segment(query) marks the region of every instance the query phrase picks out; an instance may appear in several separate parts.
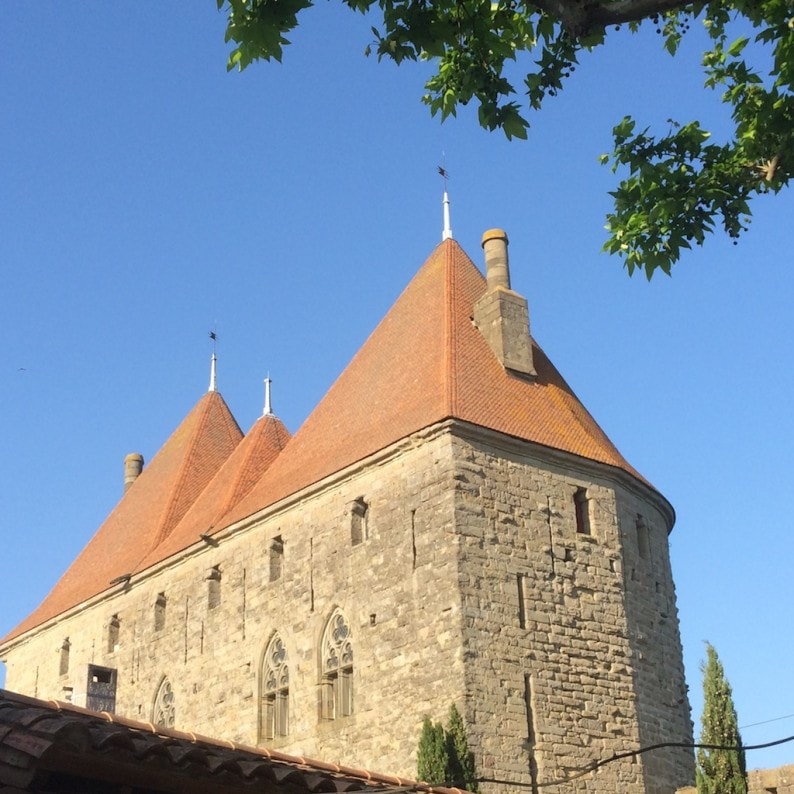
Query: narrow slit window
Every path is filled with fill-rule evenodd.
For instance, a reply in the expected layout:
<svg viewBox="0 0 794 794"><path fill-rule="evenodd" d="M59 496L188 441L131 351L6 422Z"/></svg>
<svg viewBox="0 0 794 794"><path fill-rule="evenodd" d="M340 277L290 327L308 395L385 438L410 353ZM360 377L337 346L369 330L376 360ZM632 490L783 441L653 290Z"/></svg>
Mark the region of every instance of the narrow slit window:
<svg viewBox="0 0 794 794"><path fill-rule="evenodd" d="M527 593L527 578L525 574L517 573L517 580L518 602L518 610L519 626L523 629L527 627L526 615Z"/></svg>
<svg viewBox="0 0 794 794"><path fill-rule="evenodd" d="M167 600L164 593L159 593L155 601L154 610L154 631L160 631L164 629L166 622L166 614Z"/></svg>
<svg viewBox="0 0 794 794"><path fill-rule="evenodd" d="M70 663L70 655L71 645L70 641L67 637L62 644L60 649L59 666L59 675L64 676L68 674Z"/></svg>
<svg viewBox="0 0 794 794"><path fill-rule="evenodd" d="M120 634L120 621L118 614L114 614L111 618L108 624L107 635L107 653L113 653L119 648Z"/></svg>
<svg viewBox="0 0 794 794"><path fill-rule="evenodd" d="M278 581L283 575L284 545L283 539L280 535L273 538L270 547L270 582Z"/></svg>
<svg viewBox="0 0 794 794"><path fill-rule="evenodd" d="M591 528L589 504L589 500L586 489L578 487L574 494L574 502L576 522L576 530L578 534L591 535Z"/></svg>
<svg viewBox="0 0 794 794"><path fill-rule="evenodd" d="M358 545L367 539L368 535L368 522L369 504L362 498L358 498L351 504L351 542L353 546Z"/></svg>
<svg viewBox="0 0 794 794"><path fill-rule="evenodd" d="M221 603L221 572L219 566L213 566L210 570L207 577L208 593L208 600L207 604L209 611L217 608Z"/></svg>
<svg viewBox="0 0 794 794"><path fill-rule="evenodd" d="M648 527L642 515L638 514L636 521L636 533L638 553L641 559L648 559L650 551L649 546L649 534Z"/></svg>

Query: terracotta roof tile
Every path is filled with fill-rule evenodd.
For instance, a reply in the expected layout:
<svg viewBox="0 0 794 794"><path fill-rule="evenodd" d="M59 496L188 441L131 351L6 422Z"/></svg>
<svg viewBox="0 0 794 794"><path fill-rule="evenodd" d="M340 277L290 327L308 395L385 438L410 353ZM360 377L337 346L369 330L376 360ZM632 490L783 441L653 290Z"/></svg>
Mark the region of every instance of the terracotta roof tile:
<svg viewBox="0 0 794 794"><path fill-rule="evenodd" d="M454 240L439 245L291 441L289 446L246 497L222 519L227 526L419 430L448 418L456 418L522 439L614 466L642 479L615 448L541 350L533 343L537 378L533 381L512 374L501 365L472 321L474 303L485 291L485 278Z"/></svg>
<svg viewBox="0 0 794 794"><path fill-rule="evenodd" d="M55 701L44 701L0 690L0 789L9 784L14 791L43 790L50 774L55 776L52 790L66 791L69 781L81 783L100 781L151 790L225 792L251 791L292 794L319 794L326 792L410 790L422 794L461 794L460 790L428 785L388 775L293 756L264 748L255 748L144 723ZM59 772L70 776L59 786Z"/></svg>
<svg viewBox="0 0 794 794"><path fill-rule="evenodd" d="M239 442L242 434L222 397L216 392L208 392L200 400L124 495L116 507L39 607L3 640L10 639L107 589L111 580L136 571L141 560L166 538Z"/></svg>
<svg viewBox="0 0 794 794"><path fill-rule="evenodd" d="M150 464L40 607L3 640L8 640L104 590L114 577L143 570L196 542L200 533L216 532L418 431L449 418L458 419L540 445L616 467L641 480L641 476L623 458L537 345L532 342L537 378L530 380L506 371L472 321L473 306L485 291L485 279L454 240L439 245L293 438L275 417L260 418L240 445L240 431L219 394L212 392L204 396Z"/></svg>
<svg viewBox="0 0 794 794"><path fill-rule="evenodd" d="M272 415L266 415L257 420L249 432L229 456L172 532L138 564L136 571L141 571L196 542L201 534L212 534L223 526L218 524L219 519L239 502L270 467L289 441L290 434L280 419Z"/></svg>

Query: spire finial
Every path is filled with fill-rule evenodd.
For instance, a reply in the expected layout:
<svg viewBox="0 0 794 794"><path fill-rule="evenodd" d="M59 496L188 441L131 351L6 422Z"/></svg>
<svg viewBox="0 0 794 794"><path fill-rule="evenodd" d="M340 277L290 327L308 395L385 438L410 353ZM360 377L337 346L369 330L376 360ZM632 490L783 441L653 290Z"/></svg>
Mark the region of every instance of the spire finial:
<svg viewBox="0 0 794 794"><path fill-rule="evenodd" d="M273 415L271 404L271 380L268 372L268 376L264 379L265 389L265 402L264 407L263 416L269 416Z"/></svg>
<svg viewBox="0 0 794 794"><path fill-rule="evenodd" d="M210 376L209 391L213 392L217 391L216 372L216 348L217 336L215 330L209 332L209 336L212 341L213 350L211 358L211 369Z"/></svg>
<svg viewBox="0 0 794 794"><path fill-rule="evenodd" d="M450 203L447 190L447 183L449 178L449 174L444 167L438 166L437 168L439 175L444 179L443 205L443 222L442 241L453 238L450 219Z"/></svg>

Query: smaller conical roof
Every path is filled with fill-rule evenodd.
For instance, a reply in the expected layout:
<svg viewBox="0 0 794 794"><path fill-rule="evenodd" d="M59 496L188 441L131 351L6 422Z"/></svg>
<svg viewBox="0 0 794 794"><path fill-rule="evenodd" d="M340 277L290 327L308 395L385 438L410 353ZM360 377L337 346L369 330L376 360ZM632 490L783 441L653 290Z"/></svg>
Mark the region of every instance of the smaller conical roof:
<svg viewBox="0 0 794 794"><path fill-rule="evenodd" d="M258 419L249 432L227 459L210 482L179 523L164 541L154 548L137 566L137 570L142 570L186 548L196 542L201 534L210 535L225 525L219 520L242 499L273 463L289 441L290 435L282 421L272 414L266 414Z"/></svg>
<svg viewBox="0 0 794 794"><path fill-rule="evenodd" d="M211 479L242 439L242 433L219 392L208 392L199 401L124 495L116 507L39 607L4 639L10 639L46 621L108 589L111 581L136 571L141 561L167 538Z"/></svg>

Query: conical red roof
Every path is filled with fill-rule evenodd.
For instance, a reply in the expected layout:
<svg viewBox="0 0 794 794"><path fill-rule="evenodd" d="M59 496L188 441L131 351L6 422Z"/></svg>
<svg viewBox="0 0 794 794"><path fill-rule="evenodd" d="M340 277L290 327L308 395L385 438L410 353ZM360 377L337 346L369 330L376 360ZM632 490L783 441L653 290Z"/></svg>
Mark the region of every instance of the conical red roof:
<svg viewBox="0 0 794 794"><path fill-rule="evenodd" d="M537 378L532 380L512 374L501 365L472 321L474 304L486 289L484 277L455 241L449 240L438 246L284 451L245 498L222 520L227 526L419 430L448 418L456 418L548 447L614 466L642 479L616 449L540 349L532 344Z"/></svg>
<svg viewBox="0 0 794 794"><path fill-rule="evenodd" d="M137 571L140 562L168 537L210 480L241 440L242 434L221 395L216 392L208 392L199 401L124 495L116 507L39 607L4 639L11 639L109 588L112 579Z"/></svg>
<svg viewBox="0 0 794 794"><path fill-rule="evenodd" d="M472 321L475 302L485 293L486 280L456 242L449 240L439 245L291 441L279 419L262 417L239 447L241 433L219 393L206 394L142 474L41 606L4 640L8 640L107 589L112 578L145 569L196 542L201 533L214 533L420 430L451 417L537 444L615 467L645 482L619 453L537 345L532 342L536 379L517 376L504 368Z"/></svg>
<svg viewBox="0 0 794 794"><path fill-rule="evenodd" d="M201 534L212 534L224 525L218 521L245 496L273 463L289 441L290 435L281 420L272 415L265 415L259 419L227 459L179 523L164 541L154 548L138 565L136 570L141 571L195 543Z"/></svg>

